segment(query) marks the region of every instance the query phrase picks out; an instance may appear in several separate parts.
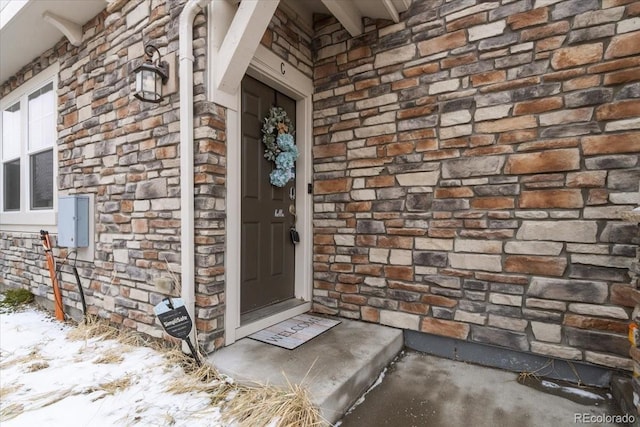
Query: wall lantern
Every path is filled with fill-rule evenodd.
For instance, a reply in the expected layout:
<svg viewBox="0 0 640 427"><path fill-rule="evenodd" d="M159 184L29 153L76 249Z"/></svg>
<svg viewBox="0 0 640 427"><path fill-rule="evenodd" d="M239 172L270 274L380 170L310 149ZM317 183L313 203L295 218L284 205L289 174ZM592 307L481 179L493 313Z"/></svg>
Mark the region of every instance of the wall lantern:
<svg viewBox="0 0 640 427"><path fill-rule="evenodd" d="M136 88L134 96L143 101L154 103L159 103L164 99L162 95L162 85L167 83L169 75L169 64L162 60L159 50L151 44L147 44L144 49L145 53L145 61L138 67L134 71L136 75ZM154 64L153 60L154 52L159 57Z"/></svg>

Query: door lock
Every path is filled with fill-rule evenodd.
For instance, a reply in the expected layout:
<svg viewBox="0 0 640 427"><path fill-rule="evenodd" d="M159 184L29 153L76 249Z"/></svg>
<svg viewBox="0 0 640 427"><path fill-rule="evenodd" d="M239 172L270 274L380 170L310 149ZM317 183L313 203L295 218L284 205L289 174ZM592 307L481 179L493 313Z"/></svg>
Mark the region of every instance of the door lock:
<svg viewBox="0 0 640 427"><path fill-rule="evenodd" d="M295 244L300 242L300 237L298 232L293 225L290 229L290 235L291 241L294 245Z"/></svg>

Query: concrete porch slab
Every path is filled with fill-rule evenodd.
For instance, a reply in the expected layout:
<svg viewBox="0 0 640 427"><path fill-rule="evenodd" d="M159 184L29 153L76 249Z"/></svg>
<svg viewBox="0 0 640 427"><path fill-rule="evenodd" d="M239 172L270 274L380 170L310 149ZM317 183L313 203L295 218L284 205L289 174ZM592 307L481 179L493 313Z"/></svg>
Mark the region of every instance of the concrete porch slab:
<svg viewBox="0 0 640 427"><path fill-rule="evenodd" d="M538 427L623 426L607 416L622 416L607 390L582 386L572 386L567 383L531 378L529 387L518 382L518 373L447 359L440 358L408 350L388 369L382 382L368 393L362 403L342 419L341 427L404 426L449 427L456 426L491 427Z"/></svg>
<svg viewBox="0 0 640 427"><path fill-rule="evenodd" d="M403 338L402 331L388 327L343 319L339 319L342 323L292 351L246 338L213 353L208 359L219 371L241 382L250 382L286 386L287 380L293 384L302 384L310 393L313 403L320 408L322 417L332 424L341 418L343 414L370 386L377 378L380 372L393 360L403 347Z"/></svg>

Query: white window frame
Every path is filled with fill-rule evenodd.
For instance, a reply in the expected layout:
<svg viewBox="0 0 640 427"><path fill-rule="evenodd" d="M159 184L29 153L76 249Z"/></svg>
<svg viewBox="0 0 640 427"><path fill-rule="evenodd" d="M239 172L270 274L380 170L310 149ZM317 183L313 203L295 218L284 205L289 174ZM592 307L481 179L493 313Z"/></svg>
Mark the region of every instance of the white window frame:
<svg viewBox="0 0 640 427"><path fill-rule="evenodd" d="M0 112L19 102L21 114L20 175L21 182L20 211L4 211L4 158L2 154L2 132L0 132L0 230L7 231L36 232L46 225L48 232L57 233L57 203L58 151L57 136L58 110L57 106L58 92L58 80L59 64L50 66L0 100ZM49 148L31 151L28 146L28 122L27 115L23 112L28 112L28 98L30 94L50 83L53 83L54 99L56 103L54 109L55 137L52 149L53 161L53 209L31 209L31 155L48 150ZM2 117L0 113L0 128L2 121Z"/></svg>

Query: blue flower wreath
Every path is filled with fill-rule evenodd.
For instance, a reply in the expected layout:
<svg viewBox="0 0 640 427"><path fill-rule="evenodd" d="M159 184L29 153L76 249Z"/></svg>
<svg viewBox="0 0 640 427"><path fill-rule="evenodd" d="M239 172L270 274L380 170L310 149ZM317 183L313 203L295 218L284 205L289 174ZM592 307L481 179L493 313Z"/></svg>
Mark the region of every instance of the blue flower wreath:
<svg viewBox="0 0 640 427"><path fill-rule="evenodd" d="M293 137L294 131L293 125L282 107L272 107L269 111L269 116L264 119L264 123L262 129L263 135L262 140L265 147L264 157L268 160L274 162L275 168L270 174L270 181L272 185L279 187L283 187L295 177L295 162L299 154Z"/></svg>

